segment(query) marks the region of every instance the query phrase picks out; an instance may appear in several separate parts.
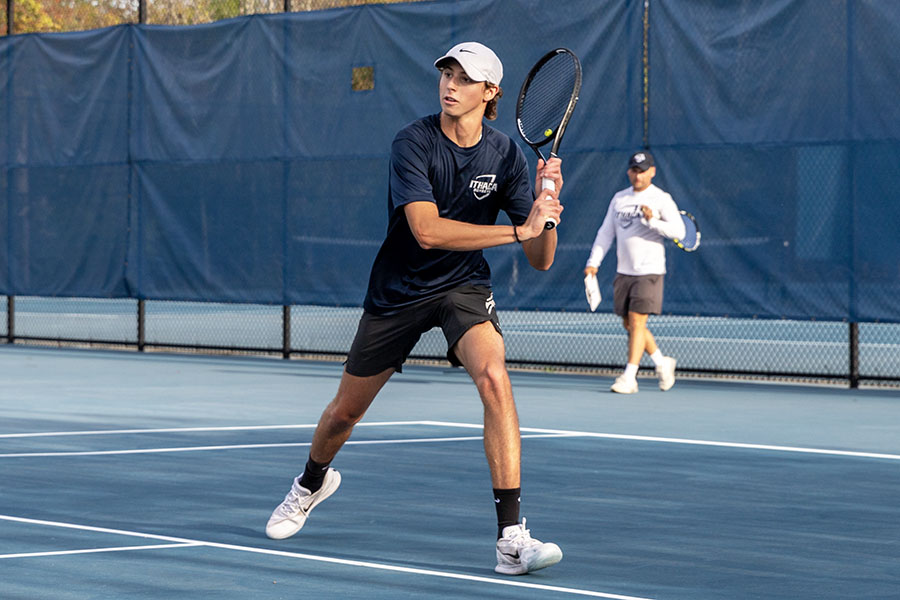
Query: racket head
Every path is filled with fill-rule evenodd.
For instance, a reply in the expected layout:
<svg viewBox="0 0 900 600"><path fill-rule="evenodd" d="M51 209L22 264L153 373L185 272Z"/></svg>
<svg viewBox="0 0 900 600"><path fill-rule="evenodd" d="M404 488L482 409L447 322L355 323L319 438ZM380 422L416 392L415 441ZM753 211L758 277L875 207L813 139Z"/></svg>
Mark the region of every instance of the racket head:
<svg viewBox="0 0 900 600"><path fill-rule="evenodd" d="M681 239L673 239L673 241L678 247L687 252L691 252L695 251L699 248L701 237L701 232L694 216L685 210L680 210L679 212L685 227L685 236Z"/></svg>
<svg viewBox="0 0 900 600"><path fill-rule="evenodd" d="M516 119L520 137L541 156L539 147L552 142L551 156L555 156L569 120L577 102L582 80L582 72L579 58L568 48L558 48L549 52L539 59L529 72L520 91L516 107Z"/></svg>

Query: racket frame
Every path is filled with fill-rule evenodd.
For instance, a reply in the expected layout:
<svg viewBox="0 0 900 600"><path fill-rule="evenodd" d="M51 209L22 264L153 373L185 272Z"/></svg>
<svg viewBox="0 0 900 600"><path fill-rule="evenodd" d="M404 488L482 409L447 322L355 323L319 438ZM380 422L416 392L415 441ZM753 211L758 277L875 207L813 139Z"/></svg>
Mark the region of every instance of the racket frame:
<svg viewBox="0 0 900 600"><path fill-rule="evenodd" d="M521 139L531 147L540 159L547 161L539 148L552 141L550 158L558 158L558 149L578 99L582 82L582 71L580 62L577 56L568 48L561 47L550 51L540 58L530 70L524 81L517 100L516 109L516 123ZM528 139L523 127L521 119L521 109L526 98L528 89L535 76L546 63L561 54L565 54L571 57L575 71L575 79L572 92L565 112L560 122L553 130L553 135L536 142ZM547 189L555 191L555 183L552 179L542 178L542 189ZM545 224L545 229L549 230L555 228L557 223L554 219L548 218Z"/></svg>

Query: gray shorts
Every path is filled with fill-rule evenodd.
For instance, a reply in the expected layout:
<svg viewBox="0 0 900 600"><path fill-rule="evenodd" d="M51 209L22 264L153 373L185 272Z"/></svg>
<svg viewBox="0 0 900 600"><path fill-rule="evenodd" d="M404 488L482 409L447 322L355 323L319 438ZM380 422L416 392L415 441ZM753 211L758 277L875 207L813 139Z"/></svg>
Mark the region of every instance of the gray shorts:
<svg viewBox="0 0 900 600"><path fill-rule="evenodd" d="M462 366L455 352L455 345L470 328L483 322L491 322L496 330L502 335L491 288L478 285L465 285L419 302L385 317L365 312L360 320L356 336L349 352L345 367L349 374L361 377L373 376L389 368L401 372L403 364L423 333L435 327L441 327L448 345L447 358L453 366Z"/></svg>
<svg viewBox="0 0 900 600"><path fill-rule="evenodd" d="M649 275L633 276L621 274L617 274L614 280L613 288L614 294L614 310L617 315L624 317L630 312L642 314L662 314L664 275Z"/></svg>

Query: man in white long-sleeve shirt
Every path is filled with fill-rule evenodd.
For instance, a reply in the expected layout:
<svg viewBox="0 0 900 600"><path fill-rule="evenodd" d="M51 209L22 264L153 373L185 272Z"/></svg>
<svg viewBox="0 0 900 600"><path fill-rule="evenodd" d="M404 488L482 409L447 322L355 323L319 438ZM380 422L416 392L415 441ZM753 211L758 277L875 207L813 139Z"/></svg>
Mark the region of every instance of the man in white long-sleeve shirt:
<svg viewBox="0 0 900 600"><path fill-rule="evenodd" d="M640 151L630 157L627 174L632 186L616 193L612 199L605 217L597 233L584 272L595 275L604 257L616 238L617 273L614 283L614 312L623 318L623 324L628 333L628 360L624 371L611 386L611 391L619 393L634 393L639 391L636 376L643 353L647 351L655 365L661 391L666 391L674 385L676 360L661 353L647 325L649 314L660 314L662 310L664 276L666 272L664 239L684 238L685 229L677 206L669 194L651 183L657 171L650 152Z"/></svg>

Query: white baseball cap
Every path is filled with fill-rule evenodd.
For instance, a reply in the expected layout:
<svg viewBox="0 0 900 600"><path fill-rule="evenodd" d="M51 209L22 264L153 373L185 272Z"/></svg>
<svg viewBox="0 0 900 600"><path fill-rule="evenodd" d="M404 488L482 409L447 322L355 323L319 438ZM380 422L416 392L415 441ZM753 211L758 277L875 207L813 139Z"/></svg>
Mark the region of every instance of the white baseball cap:
<svg viewBox="0 0 900 600"><path fill-rule="evenodd" d="M477 42L463 42L452 47L446 54L435 61L434 66L440 69L447 59L454 59L461 65L468 77L474 81L485 81L493 85L499 85L503 75L503 67L499 59L491 49Z"/></svg>

